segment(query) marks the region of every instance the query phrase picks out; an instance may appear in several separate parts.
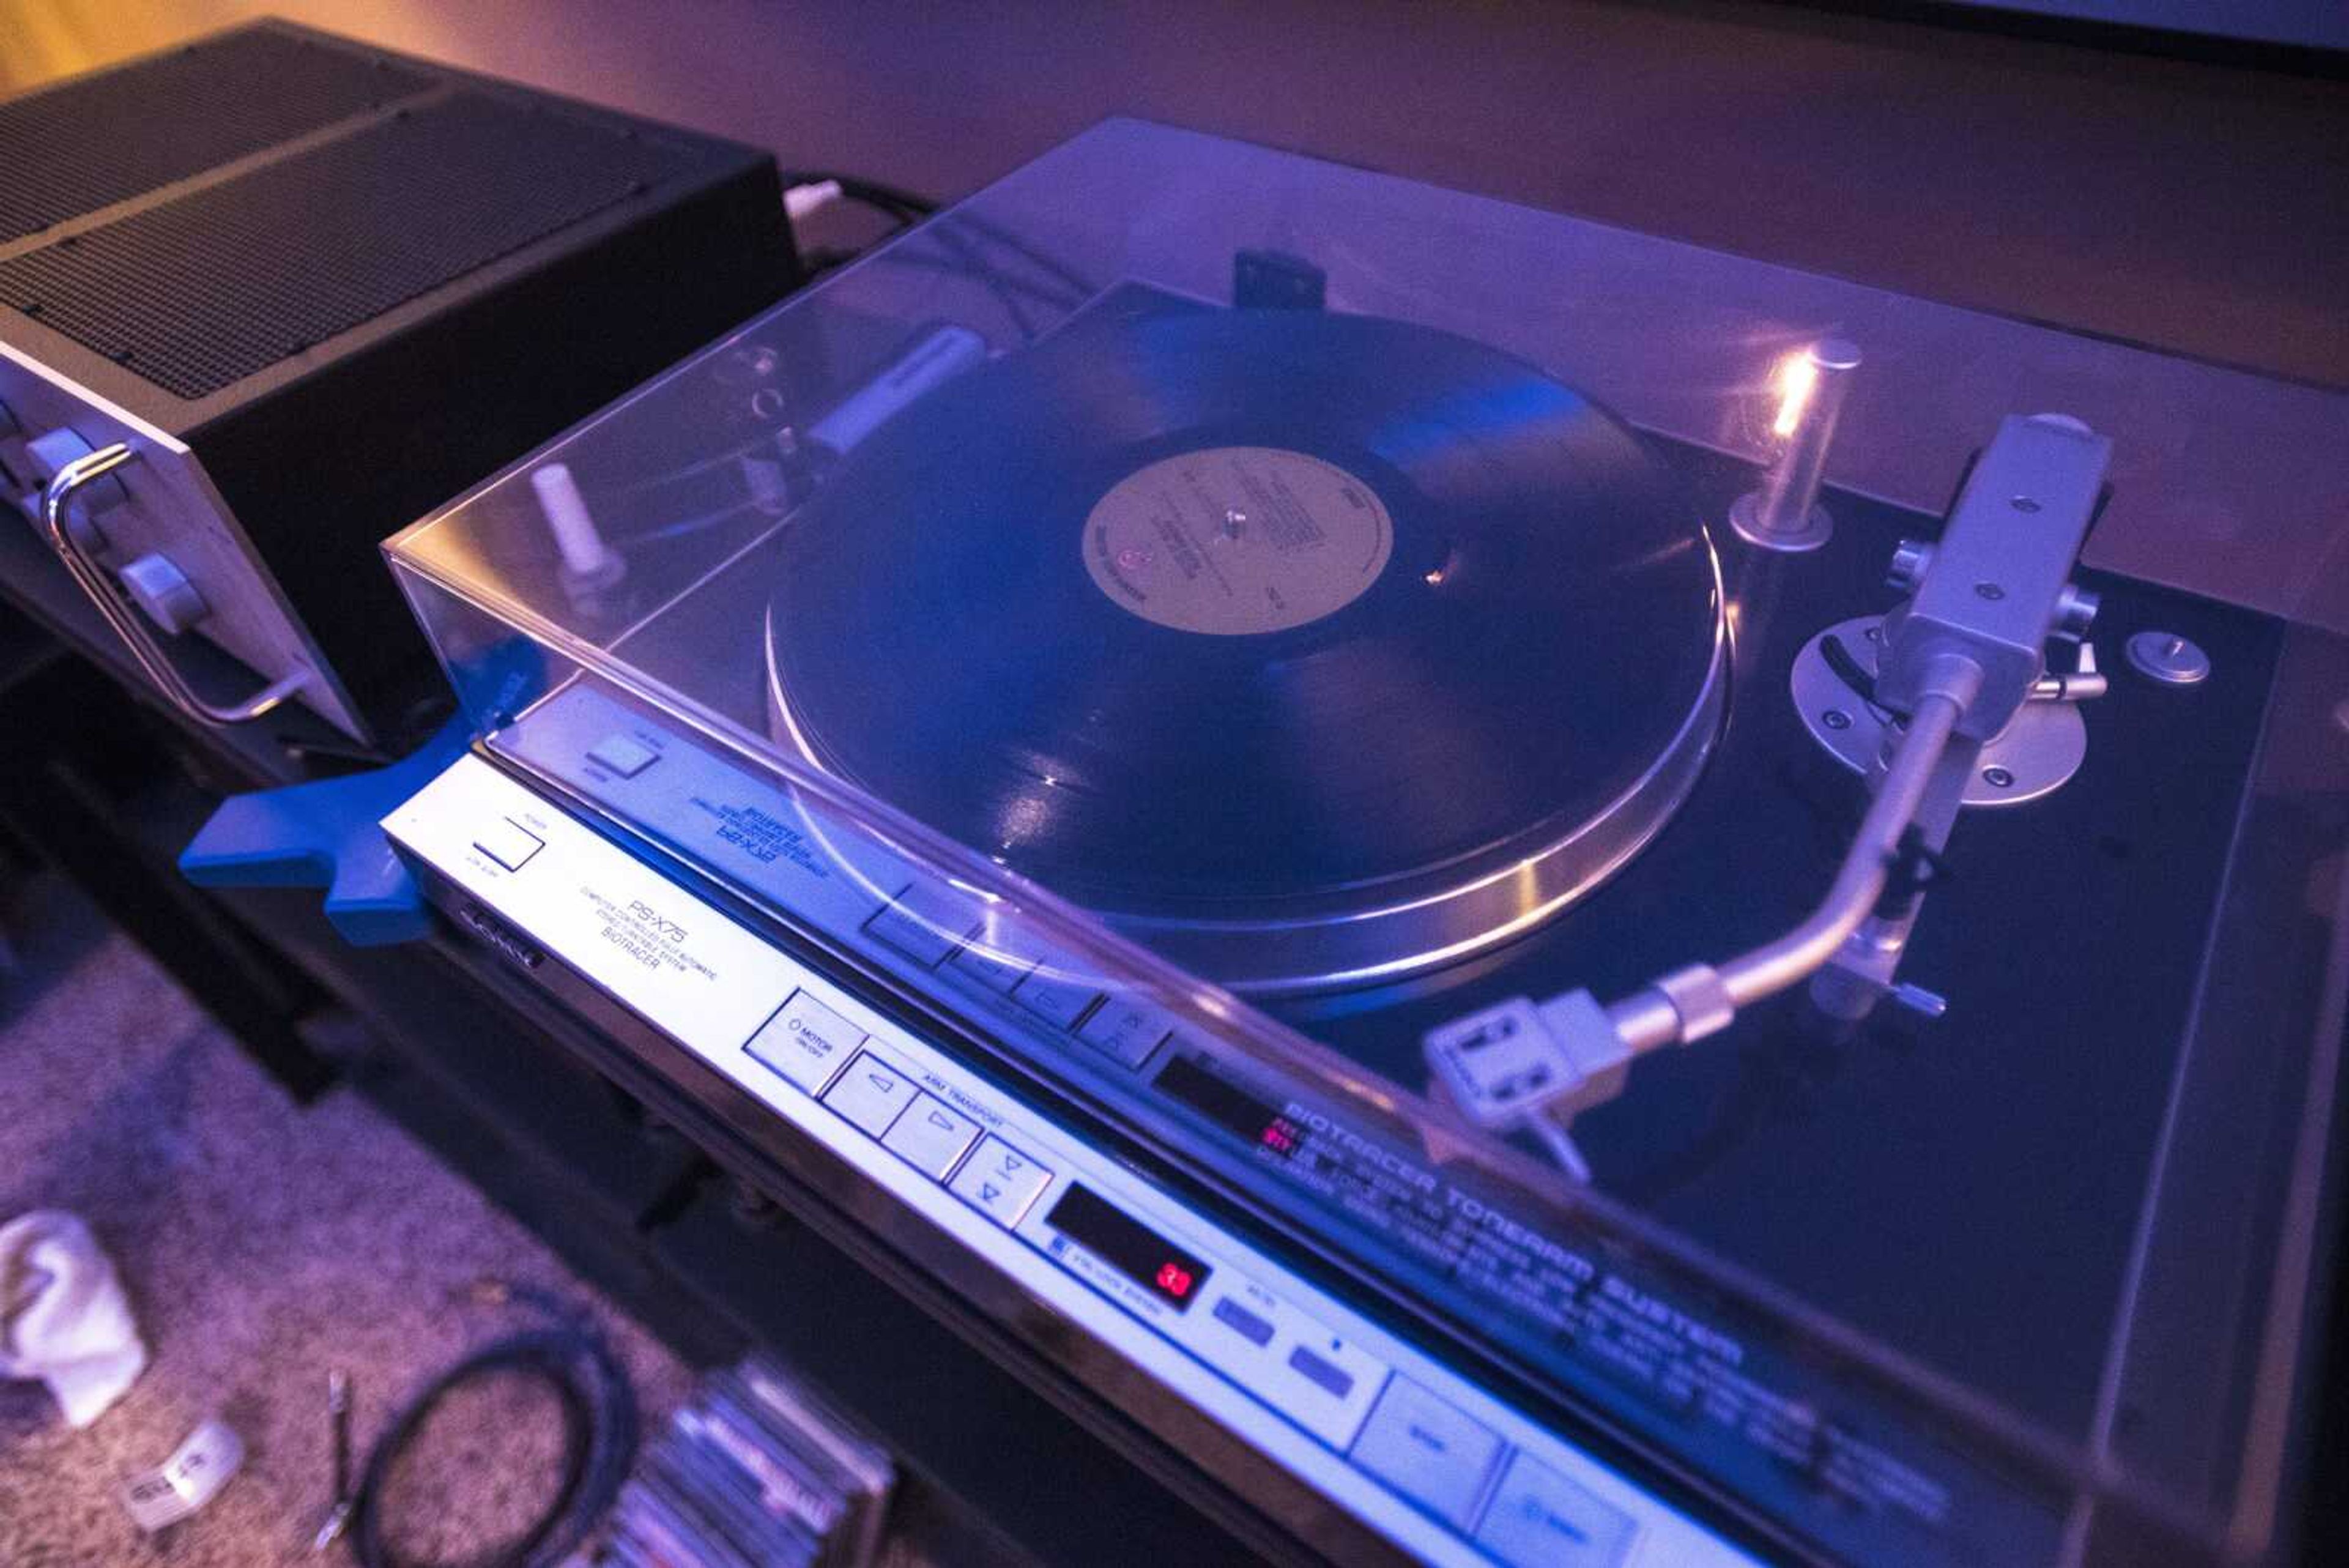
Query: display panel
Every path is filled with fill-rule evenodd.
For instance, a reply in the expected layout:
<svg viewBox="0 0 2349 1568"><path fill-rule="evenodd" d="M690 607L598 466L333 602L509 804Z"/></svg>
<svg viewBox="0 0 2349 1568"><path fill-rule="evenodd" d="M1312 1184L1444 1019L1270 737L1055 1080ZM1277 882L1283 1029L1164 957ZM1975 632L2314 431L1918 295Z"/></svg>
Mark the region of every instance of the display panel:
<svg viewBox="0 0 2349 1568"><path fill-rule="evenodd" d="M974 1062L1075 1106L1140 1161L1341 1274L1354 1299L1788 1545L1860 1562L2224 1560L2285 1543L2292 1408L2309 1353L2290 1285L2330 1261L2319 1230L2338 917L2292 868L2324 856L2349 785L2333 702L2345 583L2330 539L2349 488L2348 400L1173 130L1112 122L823 283L395 542L392 558L502 767L749 902L952 1026ZM1975 670L1905 831L1855 860L1905 736L1935 707L1928 637ZM1860 950L1776 991L1769 964L1850 864L1868 877ZM1825 539L1777 549L1754 511L1783 510L1834 386ZM2273 549L2207 550L2215 518L2262 515Z"/></svg>
<svg viewBox="0 0 2349 1568"><path fill-rule="evenodd" d="M1208 1266L1082 1186L1071 1186L1051 1210L1049 1222L1072 1240L1094 1251L1137 1282L1179 1310L1186 1310L1211 1272Z"/></svg>
<svg viewBox="0 0 2349 1568"><path fill-rule="evenodd" d="M1162 1091L1245 1142L1270 1155L1285 1158L1297 1153L1302 1146L1303 1133L1298 1124L1268 1099L1253 1096L1235 1085L1216 1076L1187 1057L1171 1060L1156 1079Z"/></svg>

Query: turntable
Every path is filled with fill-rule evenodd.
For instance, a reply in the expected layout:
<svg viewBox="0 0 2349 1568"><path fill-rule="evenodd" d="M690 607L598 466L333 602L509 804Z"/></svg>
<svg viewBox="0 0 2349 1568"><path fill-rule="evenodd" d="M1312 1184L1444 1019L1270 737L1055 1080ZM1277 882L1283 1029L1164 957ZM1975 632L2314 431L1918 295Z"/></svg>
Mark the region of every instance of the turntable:
<svg viewBox="0 0 2349 1568"><path fill-rule="evenodd" d="M1112 121L794 299L397 538L389 555L481 736L385 827L461 924L617 1035L782 1172L962 1299L999 1355L1048 1360L1213 1483L1250 1539L1325 1555L1518 1563L2271 1562L2292 1546L2314 1346L2306 1291L2331 1272L2328 1110L2336 1087L2349 582L2330 546L2349 483L2349 400L1159 127Z"/></svg>
<svg viewBox="0 0 2349 1568"><path fill-rule="evenodd" d="M1662 467L1616 419L1532 367L1464 338L1402 321L1296 308L1210 309L1129 289L1033 347L959 378L879 431L780 538L765 627L773 730L814 767L891 800L1226 986L1255 991L1331 990L1438 965L1529 928L1591 887L1661 828L1693 783L1725 711L1726 642L1715 564L1704 532Z"/></svg>

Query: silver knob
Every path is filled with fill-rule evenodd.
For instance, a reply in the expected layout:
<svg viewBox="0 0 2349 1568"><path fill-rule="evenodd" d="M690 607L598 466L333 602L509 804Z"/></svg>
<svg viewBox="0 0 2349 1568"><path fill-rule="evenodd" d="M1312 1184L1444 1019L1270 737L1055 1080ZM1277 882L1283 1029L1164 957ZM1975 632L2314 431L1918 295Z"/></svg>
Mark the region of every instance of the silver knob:
<svg viewBox="0 0 2349 1568"><path fill-rule="evenodd" d="M77 458L88 455L93 449L89 442L69 428L60 427L29 435L26 442L26 454L36 480L44 486L67 464Z"/></svg>
<svg viewBox="0 0 2349 1568"><path fill-rule="evenodd" d="M2100 597L2074 584L2065 584L2057 599L2052 628L2055 636L2075 641L2085 637L2091 628L2100 607Z"/></svg>
<svg viewBox="0 0 2349 1568"><path fill-rule="evenodd" d="M66 513L62 519L63 525L84 552L94 556L104 555L110 546L109 540L83 507L77 505ZM36 489L16 499L17 507L37 528L43 522L46 495L43 490Z"/></svg>
<svg viewBox="0 0 2349 1568"><path fill-rule="evenodd" d="M201 593L170 557L159 552L140 556L124 566L119 575L123 585L148 618L167 634L178 635L188 630L209 615L209 607Z"/></svg>
<svg viewBox="0 0 2349 1568"><path fill-rule="evenodd" d="M1897 545L1888 568L1887 582L1890 588L1902 593L1913 593L1921 583L1931 563L1935 550L1930 544L1912 539L1903 539Z"/></svg>
<svg viewBox="0 0 2349 1568"><path fill-rule="evenodd" d="M24 450L40 488L44 488L68 464L93 452L91 443L70 428L59 427L28 437ZM126 499L128 493L119 476L109 474L85 487L78 498L81 508L89 513L99 512Z"/></svg>

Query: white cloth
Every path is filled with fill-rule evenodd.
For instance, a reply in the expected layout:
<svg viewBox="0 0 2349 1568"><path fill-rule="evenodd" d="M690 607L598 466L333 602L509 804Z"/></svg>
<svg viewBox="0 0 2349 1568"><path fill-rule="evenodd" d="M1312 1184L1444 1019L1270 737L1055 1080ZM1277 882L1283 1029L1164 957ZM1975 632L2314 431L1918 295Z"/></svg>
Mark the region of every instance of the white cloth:
<svg viewBox="0 0 2349 1568"><path fill-rule="evenodd" d="M116 1270L81 1219L62 1210L36 1210L0 1226L0 1377L43 1380L76 1428L88 1425L121 1397L145 1368L148 1354Z"/></svg>

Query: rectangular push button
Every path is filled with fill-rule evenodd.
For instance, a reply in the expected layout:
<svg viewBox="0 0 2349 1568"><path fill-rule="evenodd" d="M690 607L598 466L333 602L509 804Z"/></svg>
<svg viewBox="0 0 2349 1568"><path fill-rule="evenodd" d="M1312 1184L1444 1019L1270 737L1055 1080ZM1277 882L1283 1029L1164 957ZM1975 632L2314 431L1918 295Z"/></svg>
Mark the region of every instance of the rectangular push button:
<svg viewBox="0 0 2349 1568"><path fill-rule="evenodd" d="M1574 1481L1521 1452L1512 1461L1485 1511L1475 1539L1511 1568L1616 1568L1623 1560L1636 1528L1634 1521Z"/></svg>
<svg viewBox="0 0 2349 1568"><path fill-rule="evenodd" d="M1048 959L1020 981L1013 996L1024 1008L1064 1029L1071 1029L1102 994L1096 982L1073 979Z"/></svg>
<svg viewBox="0 0 2349 1568"><path fill-rule="evenodd" d="M606 736L591 746L586 753L589 761L622 778L633 778L659 760L660 753L629 735L616 732Z"/></svg>
<svg viewBox="0 0 2349 1568"><path fill-rule="evenodd" d="M976 939L955 955L952 968L969 975L991 990L1003 994L1010 994L1034 966L1034 961L1020 957L1014 953L988 946L984 938Z"/></svg>
<svg viewBox="0 0 2349 1568"><path fill-rule="evenodd" d="M1215 1318L1254 1345L1261 1346L1268 1343L1274 1333L1273 1324L1227 1295L1219 1302L1214 1310Z"/></svg>
<svg viewBox="0 0 2349 1568"><path fill-rule="evenodd" d="M1337 1398L1343 1399L1351 1391L1354 1382L1352 1376L1305 1346L1299 1345L1289 1354L1288 1364L1291 1368Z"/></svg>
<svg viewBox="0 0 2349 1568"><path fill-rule="evenodd" d="M860 1054L823 1096L823 1103L869 1136L879 1138L918 1093L908 1075L868 1051Z"/></svg>
<svg viewBox="0 0 2349 1568"><path fill-rule="evenodd" d="M1048 1183L1052 1173L1030 1156L990 1135L957 1174L949 1189L1007 1229L1016 1227Z"/></svg>
<svg viewBox="0 0 2349 1568"><path fill-rule="evenodd" d="M916 883L869 919L864 929L876 939L926 967L934 967L952 954L975 929L978 922L975 908L945 891Z"/></svg>
<svg viewBox="0 0 2349 1568"><path fill-rule="evenodd" d="M894 1122L882 1143L934 1180L942 1179L979 1134L978 1125L928 1095L922 1095Z"/></svg>
<svg viewBox="0 0 2349 1568"><path fill-rule="evenodd" d="M474 838L474 847L508 871L518 871L544 846L543 839L509 819L495 823Z"/></svg>
<svg viewBox="0 0 2349 1568"><path fill-rule="evenodd" d="M803 991L797 991L747 1044L746 1050L757 1060L812 1095L820 1095L866 1037L852 1023Z"/></svg>
<svg viewBox="0 0 2349 1568"><path fill-rule="evenodd" d="M1464 1531L1502 1443L1495 1434L1410 1379L1393 1376L1355 1443L1350 1456L1354 1463Z"/></svg>
<svg viewBox="0 0 2349 1568"><path fill-rule="evenodd" d="M1139 1068L1171 1032L1171 1019L1140 1002L1112 999L1085 1021L1079 1038L1129 1068Z"/></svg>

